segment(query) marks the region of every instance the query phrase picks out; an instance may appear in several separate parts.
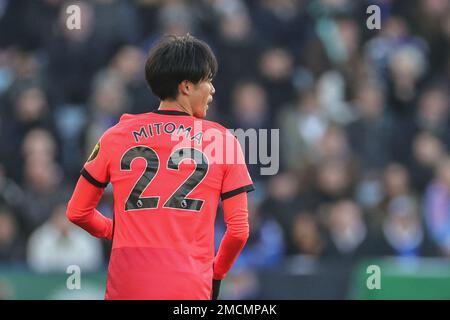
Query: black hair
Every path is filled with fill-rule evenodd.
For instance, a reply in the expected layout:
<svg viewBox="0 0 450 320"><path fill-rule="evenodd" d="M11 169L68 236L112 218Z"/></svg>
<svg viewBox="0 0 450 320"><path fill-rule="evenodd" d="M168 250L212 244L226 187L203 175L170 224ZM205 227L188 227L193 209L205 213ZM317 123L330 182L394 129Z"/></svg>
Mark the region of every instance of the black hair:
<svg viewBox="0 0 450 320"><path fill-rule="evenodd" d="M217 71L217 61L210 47L204 42L188 34L184 36L166 36L151 50L145 66L145 74L147 82L153 93L162 100L175 100L178 95L178 86L182 81L187 80L195 84L203 80L213 79Z"/></svg>

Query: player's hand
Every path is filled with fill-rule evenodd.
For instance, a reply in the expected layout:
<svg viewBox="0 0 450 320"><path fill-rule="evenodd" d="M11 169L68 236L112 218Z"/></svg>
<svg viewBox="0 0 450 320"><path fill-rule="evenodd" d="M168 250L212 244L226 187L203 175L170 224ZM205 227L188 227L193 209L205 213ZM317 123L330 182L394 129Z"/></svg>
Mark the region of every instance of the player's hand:
<svg viewBox="0 0 450 320"><path fill-rule="evenodd" d="M213 280L212 291L212 300L218 300L218 297L220 292L221 280Z"/></svg>

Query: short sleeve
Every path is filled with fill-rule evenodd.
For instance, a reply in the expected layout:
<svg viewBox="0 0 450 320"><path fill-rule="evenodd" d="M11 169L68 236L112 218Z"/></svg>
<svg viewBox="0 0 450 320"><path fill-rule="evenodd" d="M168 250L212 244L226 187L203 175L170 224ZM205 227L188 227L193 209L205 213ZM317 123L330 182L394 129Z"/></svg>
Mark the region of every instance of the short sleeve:
<svg viewBox="0 0 450 320"><path fill-rule="evenodd" d="M110 179L109 170L109 158L107 152L107 147L103 136L95 146L84 166L81 171L81 175L92 184L97 187L101 188L105 188L108 184Z"/></svg>
<svg viewBox="0 0 450 320"><path fill-rule="evenodd" d="M225 174L222 182L221 199L224 200L232 197L243 192L249 192L254 190L254 186L247 167L240 143L231 133L227 132L227 137L232 143L227 144L225 160Z"/></svg>

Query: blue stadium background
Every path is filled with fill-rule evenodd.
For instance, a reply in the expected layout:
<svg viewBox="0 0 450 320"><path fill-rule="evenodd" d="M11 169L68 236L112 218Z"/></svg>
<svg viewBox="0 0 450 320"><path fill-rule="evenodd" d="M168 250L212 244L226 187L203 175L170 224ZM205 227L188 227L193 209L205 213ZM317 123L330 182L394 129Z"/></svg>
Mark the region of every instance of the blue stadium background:
<svg viewBox="0 0 450 320"><path fill-rule="evenodd" d="M214 104L208 117L230 128L280 129L280 172L274 176L260 176L260 165L249 165L257 190L250 194L251 235L247 245L224 283L222 299L311 299L450 298L450 273L447 269L450 253L450 130L449 126L450 52L450 2L446 0L393 0L363 1L337 0L138 0L134 1L114 0L73 1L53 0L0 0L0 299L43 299L102 298L110 246L73 226L64 218L65 206L84 162L101 134L116 122L122 113L146 112L156 108L159 103L144 84L143 65L149 49L163 34L192 34L208 42L217 56L219 63ZM83 17L80 31L66 29L66 6L78 3ZM66 289L66 267L75 264L82 269L82 290ZM366 25L368 5L377 4L381 10L381 30L369 30ZM369 290L366 285L368 266L374 264L381 267L381 290ZM99 208L107 217L112 215L112 196L109 188ZM217 244L224 229L219 212Z"/></svg>

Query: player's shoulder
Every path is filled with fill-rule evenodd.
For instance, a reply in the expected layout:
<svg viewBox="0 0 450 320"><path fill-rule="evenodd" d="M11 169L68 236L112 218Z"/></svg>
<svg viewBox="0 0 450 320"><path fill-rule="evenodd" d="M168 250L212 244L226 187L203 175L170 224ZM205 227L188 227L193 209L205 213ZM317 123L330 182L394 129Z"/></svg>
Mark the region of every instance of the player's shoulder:
<svg viewBox="0 0 450 320"><path fill-rule="evenodd" d="M113 136L117 134L121 134L124 130L129 129L130 126L137 125L144 119L149 117L149 113L134 114L124 113L119 119L118 123L111 127L107 130L105 131L104 136Z"/></svg>
<svg viewBox="0 0 450 320"><path fill-rule="evenodd" d="M127 127L132 124L137 122L144 117L144 114L132 114L124 113L119 119L119 121L114 125L107 129L103 134L101 138L101 140L105 142L109 141L113 139L119 135L120 136L125 129Z"/></svg>
<svg viewBox="0 0 450 320"><path fill-rule="evenodd" d="M118 124L116 125L125 125L131 122L133 122L137 120L140 120L144 118L148 118L151 113L144 113L134 114L124 113L120 118Z"/></svg>

